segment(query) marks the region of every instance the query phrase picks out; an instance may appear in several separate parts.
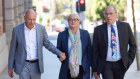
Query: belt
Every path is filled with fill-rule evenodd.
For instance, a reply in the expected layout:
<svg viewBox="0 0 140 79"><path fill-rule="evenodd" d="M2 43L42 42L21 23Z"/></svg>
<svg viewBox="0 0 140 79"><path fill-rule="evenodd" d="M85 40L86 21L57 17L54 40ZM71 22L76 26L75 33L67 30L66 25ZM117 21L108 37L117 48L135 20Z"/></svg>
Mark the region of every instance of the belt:
<svg viewBox="0 0 140 79"><path fill-rule="evenodd" d="M26 60L26 62L33 63L34 63L38 62L38 58L37 60Z"/></svg>
<svg viewBox="0 0 140 79"><path fill-rule="evenodd" d="M121 59L117 61L108 61L106 62L113 63L118 63L122 62L122 59Z"/></svg>

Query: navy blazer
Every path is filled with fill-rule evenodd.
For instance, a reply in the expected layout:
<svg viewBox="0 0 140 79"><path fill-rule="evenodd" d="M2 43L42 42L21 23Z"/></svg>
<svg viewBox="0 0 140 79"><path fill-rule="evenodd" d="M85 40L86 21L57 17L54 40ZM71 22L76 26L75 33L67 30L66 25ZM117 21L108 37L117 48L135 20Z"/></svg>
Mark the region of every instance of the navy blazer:
<svg viewBox="0 0 140 79"><path fill-rule="evenodd" d="M83 78L84 79L90 79L90 72L91 58L91 41L88 31L80 29L80 37L82 45L82 66L84 71ZM69 65L68 64L69 59L68 52L68 39L69 35L68 33L68 29L64 30L64 31L59 33L57 41L57 47L60 51L64 52L66 56L66 60L65 60L62 62L60 71L59 75L59 79L67 79L67 74L69 66L68 68Z"/></svg>

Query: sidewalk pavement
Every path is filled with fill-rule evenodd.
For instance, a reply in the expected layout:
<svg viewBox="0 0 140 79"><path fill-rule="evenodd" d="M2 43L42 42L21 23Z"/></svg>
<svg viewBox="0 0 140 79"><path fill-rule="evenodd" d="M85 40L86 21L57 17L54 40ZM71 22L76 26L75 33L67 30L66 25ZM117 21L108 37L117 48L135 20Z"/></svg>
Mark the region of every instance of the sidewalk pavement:
<svg viewBox="0 0 140 79"><path fill-rule="evenodd" d="M126 73L124 79L140 79L140 71L137 71L137 69L136 58Z"/></svg>
<svg viewBox="0 0 140 79"><path fill-rule="evenodd" d="M132 64L126 73L124 79L140 79L140 71L137 71L136 60L134 60L133 64ZM0 79L11 79L8 75L8 74L7 70L8 72L7 68L6 66L6 68L0 75ZM19 79L17 75L15 73L13 79ZM58 76L58 74L54 75L50 75L53 76ZM45 74L45 73L46 72L42 73ZM59 70L58 68L57 71ZM41 78L44 79L46 78ZM54 63L53 62L53 64L54 64ZM50 70L50 69L49 68L49 70ZM45 75L44 74L44 76L45 76Z"/></svg>
<svg viewBox="0 0 140 79"><path fill-rule="evenodd" d="M45 51L44 56L45 56L44 59L44 64L45 70L43 74L42 75L41 79L58 79L58 76L60 67L60 63L55 55L45 50L44 53ZM137 69L136 58L126 73L124 79L140 79L140 71L137 71ZM49 37L49 40L55 45L56 45L56 41L57 35L59 33L50 33L52 34L48 33ZM6 68L0 75L0 79L11 79L8 75L8 71L7 66ZM19 78L15 73L14 76L12 79L19 79ZM140 53L140 50L139 51Z"/></svg>

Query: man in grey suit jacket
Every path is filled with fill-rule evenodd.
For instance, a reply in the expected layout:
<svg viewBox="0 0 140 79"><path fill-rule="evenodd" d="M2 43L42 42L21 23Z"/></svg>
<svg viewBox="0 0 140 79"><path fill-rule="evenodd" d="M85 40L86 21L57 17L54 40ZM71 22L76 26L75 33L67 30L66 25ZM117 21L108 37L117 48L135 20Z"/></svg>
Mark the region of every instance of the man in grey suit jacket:
<svg viewBox="0 0 140 79"><path fill-rule="evenodd" d="M93 63L92 61L93 70L95 78L95 79L99 79L99 75L101 72L103 79L123 79L125 74L125 73L129 67L132 63L135 57L136 50L136 46L134 37L132 33L130 25L128 23L119 21L116 21L117 17L117 11L115 7L113 6L108 6L105 10L105 15L106 23L105 23L101 25L96 27L94 31L93 40Z"/></svg>
<svg viewBox="0 0 140 79"><path fill-rule="evenodd" d="M66 59L65 54L60 51L48 40L48 36L45 30L44 26L41 25L36 23L36 13L32 9L28 9L24 17L25 23L23 23L15 27L14 28L13 30L11 43L9 55L8 70L9 68L8 73L11 78L13 77L13 68L16 74L17 73L19 75L20 79L40 79L41 75L44 71L43 66L43 59L42 48L43 46L53 53L59 56L62 61Z"/></svg>

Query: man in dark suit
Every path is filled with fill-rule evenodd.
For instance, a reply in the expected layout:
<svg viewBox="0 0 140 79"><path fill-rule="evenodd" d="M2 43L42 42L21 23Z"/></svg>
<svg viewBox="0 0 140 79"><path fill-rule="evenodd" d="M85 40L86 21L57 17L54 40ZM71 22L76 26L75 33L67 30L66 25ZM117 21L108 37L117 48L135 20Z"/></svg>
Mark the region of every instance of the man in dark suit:
<svg viewBox="0 0 140 79"><path fill-rule="evenodd" d="M36 23L36 15L35 11L32 10L34 9L28 9L24 17L25 22L15 27L14 28L13 30L11 43L9 55L8 69L8 73L11 78L13 77L13 68L17 75L19 75L20 79L40 79L41 77L41 73L45 72L44 71L43 60L43 54L42 50L43 46L53 53L59 56L62 61L65 60L65 53L63 53L59 50L48 40L48 36L44 26L40 25L41 24Z"/></svg>
<svg viewBox="0 0 140 79"><path fill-rule="evenodd" d="M125 74L125 73L129 67L132 63L135 57L136 49L135 39L134 38L129 24L125 22L121 22L116 20L117 18L117 11L115 7L113 6L108 6L105 10L105 15L106 23L105 23L101 25L96 27L94 31L93 40L93 60L92 64L93 68L93 72L95 79L99 79L99 75L101 72L103 79L123 79Z"/></svg>

